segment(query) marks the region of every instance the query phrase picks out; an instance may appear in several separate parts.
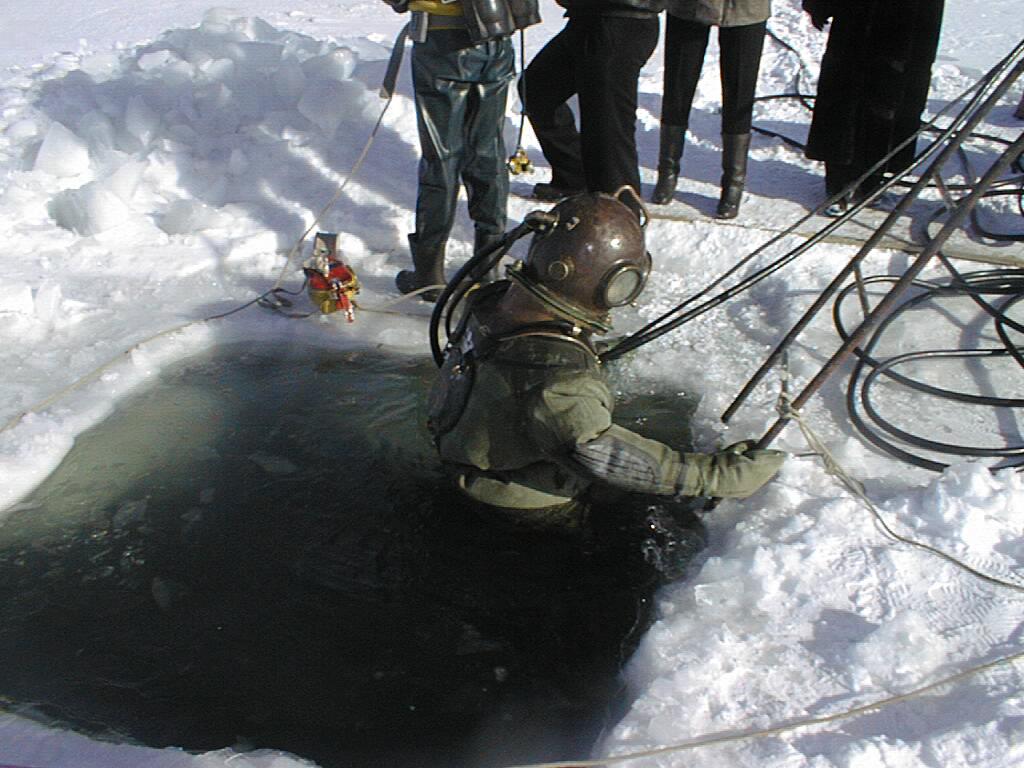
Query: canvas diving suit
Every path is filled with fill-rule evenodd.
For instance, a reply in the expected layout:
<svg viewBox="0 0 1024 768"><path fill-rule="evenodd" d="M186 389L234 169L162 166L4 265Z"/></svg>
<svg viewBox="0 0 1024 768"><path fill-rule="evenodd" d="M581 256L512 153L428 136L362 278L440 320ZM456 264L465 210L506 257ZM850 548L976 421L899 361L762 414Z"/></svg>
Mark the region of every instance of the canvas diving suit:
<svg viewBox="0 0 1024 768"><path fill-rule="evenodd" d="M614 400L588 336L559 321L523 327L497 337L488 331L489 314L509 284L501 281L478 291L430 394L430 426L443 461L460 490L472 498L529 524L562 526L576 524L585 513L585 495L598 482L630 492L673 497L689 496L744 497L754 492L776 472L783 458L775 451L723 451L715 454L683 453L613 423Z"/></svg>

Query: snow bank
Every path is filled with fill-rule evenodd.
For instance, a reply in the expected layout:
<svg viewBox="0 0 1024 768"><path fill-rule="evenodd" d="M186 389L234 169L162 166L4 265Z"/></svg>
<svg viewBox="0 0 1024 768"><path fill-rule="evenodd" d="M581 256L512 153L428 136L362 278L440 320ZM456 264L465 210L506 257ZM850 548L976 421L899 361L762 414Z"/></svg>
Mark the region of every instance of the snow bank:
<svg viewBox="0 0 1024 768"><path fill-rule="evenodd" d="M76 766L94 765L109 768L220 768L227 766L234 768L303 768L314 764L306 760L267 751L258 751L241 754L232 750L223 750L196 756L176 749L155 750L142 747L98 742L79 735L47 729L11 715L0 715L0 752L6 760L18 759L26 766L46 766L50 768L72 768ZM14 754L13 749L17 749L18 757L7 757Z"/></svg>
<svg viewBox="0 0 1024 768"><path fill-rule="evenodd" d="M154 41L115 57L61 57L54 65L4 88L4 104L13 105L0 119L0 158L6 171L0 186L0 233L6 244L7 281L0 290L0 336L33 345L29 356L18 343L7 343L0 357L9 373L8 386L0 388L0 413L10 420L154 335L246 302L277 279L299 280L298 259L285 260L350 165L383 106L375 91L352 77L361 55L372 60L387 52L363 39L353 48L272 27L261 20L214 9L193 29L172 29ZM11 503L53 469L77 433L105 414L115 391L93 385L85 395L103 406L72 409L73 416L32 415L0 435L1 507ZM343 235L347 255L371 289L373 272L382 273L386 287L395 268L387 261L404 239L409 207L374 197L365 225ZM378 325L378 342L405 348L421 337ZM263 334L270 318L251 312L242 319L251 334ZM338 230L339 214L333 210L321 228ZM116 375L135 382L145 379L122 371ZM411 162L411 147L395 160Z"/></svg>
<svg viewBox="0 0 1024 768"><path fill-rule="evenodd" d="M1024 610L1020 592L986 583L925 550L896 542L881 531L868 507L840 495L812 461L790 459L780 480L760 494L752 508L709 519L713 550L692 579L662 591L662 620L651 630L630 665L630 683L639 695L606 744L612 753L635 753L713 733L763 729L804 719L825 717L897 696L1020 650L1017 641ZM991 718L1024 705L1019 689L1004 688L1019 679L1019 670L1009 663L950 687L815 731L798 730L715 748L713 758L704 752L661 758L657 765L684 766L711 759L730 765L885 766L961 765L1010 766L1024 759L1024 747L1018 727L992 728ZM892 499L877 511L897 533L948 553L991 576L1017 584L1024 565L1019 510L1024 508L1024 481L1012 471L994 476L979 465L955 465L928 485ZM987 541L978 541L979 515L984 515ZM955 754L970 743L971 759L962 763Z"/></svg>

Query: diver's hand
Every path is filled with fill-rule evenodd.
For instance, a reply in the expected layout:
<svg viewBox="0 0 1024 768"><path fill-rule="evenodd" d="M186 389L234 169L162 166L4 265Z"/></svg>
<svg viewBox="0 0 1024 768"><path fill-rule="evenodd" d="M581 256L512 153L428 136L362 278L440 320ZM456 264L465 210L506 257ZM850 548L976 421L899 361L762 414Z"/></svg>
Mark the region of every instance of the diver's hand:
<svg viewBox="0 0 1024 768"><path fill-rule="evenodd" d="M778 472L787 456L783 451L754 448L752 442L742 441L713 454L689 453L683 455L683 464L677 482L677 496L704 496L722 498L745 498L756 492Z"/></svg>
<svg viewBox="0 0 1024 768"><path fill-rule="evenodd" d="M408 11L409 0L382 0L386 3L397 13L402 13Z"/></svg>

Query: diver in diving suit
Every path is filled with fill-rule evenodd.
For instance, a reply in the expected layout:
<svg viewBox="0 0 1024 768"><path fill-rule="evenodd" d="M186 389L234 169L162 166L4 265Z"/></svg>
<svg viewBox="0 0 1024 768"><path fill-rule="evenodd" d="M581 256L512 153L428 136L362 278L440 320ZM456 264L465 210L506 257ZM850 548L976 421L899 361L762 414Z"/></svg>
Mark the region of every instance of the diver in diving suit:
<svg viewBox="0 0 1024 768"><path fill-rule="evenodd" d="M635 300L644 288L652 264L638 215L618 196L591 192L566 199L545 215L548 223L534 234L526 258L508 268L508 278L469 293L468 305L451 338L430 397L429 425L446 469L461 491L501 517L537 528L584 530L598 490L603 498L608 488L671 500L692 497L748 497L774 476L784 460L784 453L740 444L716 453L682 453L612 422L614 402L591 337L610 331L610 312Z"/></svg>

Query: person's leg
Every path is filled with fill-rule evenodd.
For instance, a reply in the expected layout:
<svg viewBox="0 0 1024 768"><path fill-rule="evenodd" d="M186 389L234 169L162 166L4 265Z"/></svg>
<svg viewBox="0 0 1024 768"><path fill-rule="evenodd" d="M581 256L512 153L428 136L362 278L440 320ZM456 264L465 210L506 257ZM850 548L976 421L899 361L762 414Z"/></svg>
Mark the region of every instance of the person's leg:
<svg viewBox="0 0 1024 768"><path fill-rule="evenodd" d="M766 22L719 29L720 59L720 69L723 95L722 134L750 133L755 95L766 28Z"/></svg>
<svg viewBox="0 0 1024 768"><path fill-rule="evenodd" d="M577 65L577 80L579 88L581 150L587 191L613 193L624 185L631 185L639 195L640 182L635 134L638 80L640 71L653 51L658 41L659 23L657 18L588 17L579 50L580 59Z"/></svg>
<svg viewBox="0 0 1024 768"><path fill-rule="evenodd" d="M650 200L656 204L664 204L670 200L676 188L690 111L702 68L709 36L710 26L683 20L668 13L666 20L663 87L659 142L658 179Z"/></svg>
<svg viewBox="0 0 1024 768"><path fill-rule="evenodd" d="M415 215L416 230L409 238L414 269L401 271L395 279L400 291L409 292L426 286L444 284L444 251L455 217L459 175L463 151L463 124L469 85L459 81L458 63L460 50L468 40L468 35L440 30L430 32L426 41L414 45L412 53L412 72L421 154L418 173L418 190Z"/></svg>
<svg viewBox="0 0 1024 768"><path fill-rule="evenodd" d="M732 27L719 28L720 68L723 95L722 134L723 144L721 194L716 216L720 218L736 218L738 212L746 177L753 107L766 23L762 23Z"/></svg>
<svg viewBox="0 0 1024 768"><path fill-rule="evenodd" d="M585 185L580 145L580 138L572 111L566 102L576 93L576 51L574 22L570 20L565 27L542 48L527 67L520 80L519 89L524 108L544 155L552 169L551 187L574 191L583 189Z"/></svg>
<svg viewBox="0 0 1024 768"><path fill-rule="evenodd" d="M932 77L932 69L937 53L944 7L942 0L917 0L906 5L906 12L893 20L893 34L898 35L904 46L903 66L896 79L901 85L898 98L894 100L893 130L890 150L905 142L917 133L921 126L921 116L926 108ZM883 171L899 173L911 168L917 155L917 141L911 141L892 157L885 167L861 185L861 191L866 197L884 182Z"/></svg>
<svg viewBox="0 0 1024 768"><path fill-rule="evenodd" d="M475 251L493 242L505 233L509 183L503 132L509 82L514 75L514 54L511 41L507 39L480 44L472 57L466 56L464 63L473 79L477 80L471 91L465 126L465 157L462 169L462 179L467 191L469 213L475 225Z"/></svg>
<svg viewBox="0 0 1024 768"><path fill-rule="evenodd" d="M846 194L841 198L830 204L824 211L825 215L835 217L841 216L847 211L851 204L857 202L858 190L852 186L853 182L862 175L861 165L854 163L845 163L825 160L825 184L827 197L831 198L846 190Z"/></svg>

